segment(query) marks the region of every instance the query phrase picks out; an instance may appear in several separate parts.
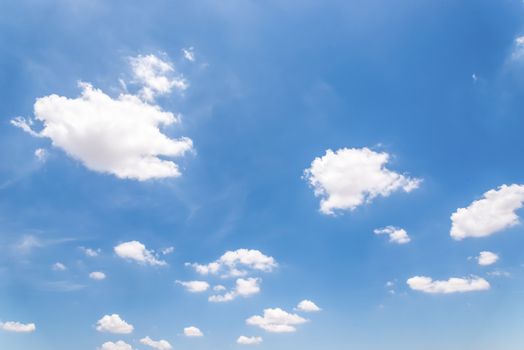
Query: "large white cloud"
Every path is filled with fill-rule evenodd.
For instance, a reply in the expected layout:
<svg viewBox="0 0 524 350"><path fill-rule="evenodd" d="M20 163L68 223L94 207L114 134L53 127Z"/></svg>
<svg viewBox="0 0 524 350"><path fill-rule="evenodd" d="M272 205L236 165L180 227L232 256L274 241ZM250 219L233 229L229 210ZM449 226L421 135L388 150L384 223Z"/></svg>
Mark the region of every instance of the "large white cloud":
<svg viewBox="0 0 524 350"><path fill-rule="evenodd" d="M392 226L388 226L386 227L373 230L375 234L380 235L385 234L389 236L389 241L393 243L401 244L405 244L410 242L411 240L409 236L405 230L404 229Z"/></svg>
<svg viewBox="0 0 524 350"><path fill-rule="evenodd" d="M98 349L103 350L131 350L133 349L131 345L121 340L120 340L116 342L106 342Z"/></svg>
<svg viewBox="0 0 524 350"><path fill-rule="evenodd" d="M452 225L450 233L451 237L458 241L468 237L481 237L488 236L518 224L519 220L516 210L522 207L524 200L524 185L514 185L504 185L484 193L483 198L475 201L465 208L460 208L454 213L451 216Z"/></svg>
<svg viewBox="0 0 524 350"><path fill-rule="evenodd" d="M389 154L375 152L367 148L343 148L334 152L329 148L324 156L315 158L310 167L304 171L304 176L313 188L316 196L321 198L320 211L325 214L334 215L336 210L352 210L378 196L388 196L393 192L399 190L409 192L418 187L421 179L411 178L387 169L386 166L390 158Z"/></svg>
<svg viewBox="0 0 524 350"><path fill-rule="evenodd" d="M309 300L305 299L307 300L303 300L298 304L296 309L303 312L316 312L321 311L321 308L316 305L313 301Z"/></svg>
<svg viewBox="0 0 524 350"><path fill-rule="evenodd" d="M149 336L145 336L147 337L140 339L140 343L151 347L160 350L168 350L173 349L171 345L168 341L164 340L160 340L156 341L152 340Z"/></svg>
<svg viewBox="0 0 524 350"><path fill-rule="evenodd" d="M184 335L188 337L201 337L204 335L202 331L198 328L194 326L189 326L191 327L185 327L184 330Z"/></svg>
<svg viewBox="0 0 524 350"><path fill-rule="evenodd" d="M199 273L203 275L216 274L223 272L223 276L227 277L242 276L246 274L248 269L266 272L270 272L279 265L277 263L273 257L264 255L263 253L257 250L239 249L235 251L228 251L225 253L217 260L208 264L186 263L186 265L191 266Z"/></svg>
<svg viewBox="0 0 524 350"><path fill-rule="evenodd" d="M115 253L120 257L124 259L131 260L135 261L141 264L155 265L160 266L165 266L166 262L156 258L153 251L146 249L145 245L138 241L128 241L130 242L125 242L118 245L114 248Z"/></svg>
<svg viewBox="0 0 524 350"><path fill-rule="evenodd" d="M495 263L499 260L499 256L496 254L492 252L488 251L482 251L477 258L478 262L479 265L483 266L487 266L491 265Z"/></svg>
<svg viewBox="0 0 524 350"><path fill-rule="evenodd" d="M489 282L484 279L479 277L457 278L450 278L447 280L438 281L426 276L415 276L407 280L407 283L410 288L414 290L432 294L442 294L459 293L489 290L490 286Z"/></svg>
<svg viewBox="0 0 524 350"><path fill-rule="evenodd" d="M36 99L34 106L34 117L44 126L39 132L34 129L34 120L17 117L10 122L36 137L49 138L54 146L63 150L71 157L82 162L87 168L99 172L112 174L120 178L143 180L180 176L179 167L171 160L164 158L181 156L192 149L192 141L188 138L173 139L162 133L161 127L179 123L179 118L172 113L164 110L159 106L138 96L125 93L113 98L88 83L79 83L83 93L78 97L70 98L54 94ZM156 75L151 77L147 73L148 69L140 67L138 58L136 71L144 78L139 81L145 85L144 89L156 92L168 92Z"/></svg>
<svg viewBox="0 0 524 350"><path fill-rule="evenodd" d="M35 331L36 331L36 326L34 323L30 323L26 324L18 322L13 321L9 321L7 322L0 322L0 329L1 329L8 332L23 333L31 333Z"/></svg>
<svg viewBox="0 0 524 350"><path fill-rule="evenodd" d="M263 340L262 337L257 337L253 336L249 337L245 336L240 336L237 340L237 344L246 345L256 345L261 344Z"/></svg>
<svg viewBox="0 0 524 350"><path fill-rule="evenodd" d="M204 292L209 289L210 286L208 282L202 281L181 281L177 280L176 283L181 285L186 288L186 290L192 293L197 293Z"/></svg>
<svg viewBox="0 0 524 350"><path fill-rule="evenodd" d="M251 278L243 279L245 278L240 278L236 280L236 284L235 289L222 295L214 295L210 296L208 300L211 302L225 302L233 300L238 296L247 297L256 294L260 292L260 286L261 278Z"/></svg>
<svg viewBox="0 0 524 350"><path fill-rule="evenodd" d="M256 315L249 318L246 321L247 324L257 326L269 332L278 333L287 333L296 331L296 326L307 322L307 320L303 318L296 314L289 313L285 311L280 308L270 308L264 310L264 315L262 316Z"/></svg>
<svg viewBox="0 0 524 350"><path fill-rule="evenodd" d="M113 314L111 315L106 315L101 318L97 323L96 329L100 332L105 332L119 334L127 334L132 333L134 329L133 325L129 324L125 321L117 314Z"/></svg>

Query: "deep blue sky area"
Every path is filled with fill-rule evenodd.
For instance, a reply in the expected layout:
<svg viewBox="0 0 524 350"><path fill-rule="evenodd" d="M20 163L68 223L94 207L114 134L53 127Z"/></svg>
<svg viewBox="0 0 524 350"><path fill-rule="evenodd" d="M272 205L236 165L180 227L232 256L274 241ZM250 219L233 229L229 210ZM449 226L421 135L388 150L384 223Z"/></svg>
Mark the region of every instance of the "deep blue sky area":
<svg viewBox="0 0 524 350"><path fill-rule="evenodd" d="M106 350L151 349L141 338L164 339L178 350L272 349L386 350L516 350L524 348L524 229L518 219L524 199L524 3L519 0L360 0L334 1L243 0L203 1L1 0L0 5L0 350ZM120 175L115 167L122 157L109 158L113 151L153 147L154 139L140 136L146 127L127 122L131 116L105 107L83 114L81 107L66 115L66 98L80 103L81 82L90 83L117 106L120 93L151 109L171 112L181 120L171 125L150 124L170 139L191 138L193 147L181 157L158 153L158 160L175 162L181 174L143 179ZM277 262L268 270L238 263L247 276L201 275L186 263L207 264L236 249L256 250ZM385 154L389 157L376 172L388 171L418 185L410 191L397 184L374 197L366 184L377 179L366 168L342 164L344 149L363 155L367 148L372 155ZM369 197L353 206L334 205L332 215L321 208L324 198L311 184L314 160L325 161L325 187L361 188ZM188 88L157 89L153 100L142 94L152 81L143 79L133 69L133 58L152 57L170 65L169 78L183 78ZM273 307L307 320L287 332L275 332L245 321ZM219 284L233 291L237 278L257 278L259 290L224 303L207 301ZM130 333L97 330L101 317L115 314L135 327ZM457 239L450 231L460 220L450 218L460 207L472 214L466 239ZM122 255L115 247L133 240L145 245L146 260ZM487 190L502 195L504 185L514 185L514 206L489 201ZM388 226L405 230L410 241L402 243L373 231ZM46 124L71 122L73 132L66 136L44 134ZM36 98L57 96L49 114L35 111ZM194 293L175 281L198 281L209 283L207 291ZM443 283L418 288L408 280L421 275ZM26 132L12 123L18 116L35 121L30 126L38 135ZM296 305L302 300L311 300L322 310L308 313ZM9 321L36 325L36 330L11 331ZM240 335L264 340L256 346L236 343ZM480 251L497 255L497 261L481 265ZM461 279L471 290L446 285L451 277ZM183 328L197 326L204 335L189 338ZM334 152L338 165L328 169L327 150ZM93 271L104 272L105 280L88 277ZM349 194L332 192L333 198L348 198ZM470 287L475 282L488 283L488 287ZM486 228L499 220L505 221L496 228ZM166 247L174 247L173 253L161 253ZM116 347L120 339L131 347ZM475 203L487 205L475 212Z"/></svg>

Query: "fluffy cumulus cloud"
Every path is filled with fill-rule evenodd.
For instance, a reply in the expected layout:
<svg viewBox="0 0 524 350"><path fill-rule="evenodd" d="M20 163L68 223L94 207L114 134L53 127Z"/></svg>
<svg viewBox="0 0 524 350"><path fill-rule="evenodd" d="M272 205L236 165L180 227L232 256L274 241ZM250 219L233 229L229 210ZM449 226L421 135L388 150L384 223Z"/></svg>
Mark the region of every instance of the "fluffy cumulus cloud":
<svg viewBox="0 0 524 350"><path fill-rule="evenodd" d="M316 312L321 311L321 308L320 308L313 302L309 300L303 300L298 304L296 309L303 312Z"/></svg>
<svg viewBox="0 0 524 350"><path fill-rule="evenodd" d="M520 222L516 211L522 207L524 200L524 185L503 185L496 189L491 190L485 193L482 198L473 202L467 208L460 208L454 213L451 216L452 225L450 233L451 237L458 241L468 237L482 237L491 235L516 225Z"/></svg>
<svg viewBox="0 0 524 350"><path fill-rule="evenodd" d="M387 226L387 227L376 229L375 228L374 233L378 235L382 235L384 234L389 236L389 241L393 243L401 244L405 244L410 242L411 240L409 236L405 230L401 228L399 228L392 226Z"/></svg>
<svg viewBox="0 0 524 350"><path fill-rule="evenodd" d="M149 55L141 55L130 58L131 67L133 72L134 82L142 86L142 88L139 93L144 100L151 101L158 95L164 95L170 93L175 88L182 90L187 89L188 83L181 75L175 76L175 70L173 64L167 60L163 60L157 56L151 54Z"/></svg>
<svg viewBox="0 0 524 350"><path fill-rule="evenodd" d="M10 122L35 137L49 138L54 146L63 150L71 157L81 162L88 168L98 172L112 174L120 178L145 180L180 176L179 166L168 158L178 157L193 149L192 140L184 137L176 139L169 137L162 132L161 127L177 124L180 119L171 112L166 111L148 99L144 99L142 95L152 96L156 94L169 92L173 86L177 85L176 81L156 73L163 70L169 71L170 65L151 55L139 56L131 61L136 80L144 86L139 96L124 93L114 98L88 83L80 83L81 93L78 97L70 98L54 94L36 99L34 106L35 119L41 126L41 130L35 130L35 120L18 117Z"/></svg>
<svg viewBox="0 0 524 350"><path fill-rule="evenodd" d="M98 349L101 350L133 350L132 346L121 340L120 340L116 342L106 342Z"/></svg>
<svg viewBox="0 0 524 350"><path fill-rule="evenodd" d="M141 264L156 266L165 266L167 262L157 259L154 254L154 251L146 249L145 245L138 241L128 241L130 242L125 242L118 245L114 248L115 253L120 257L124 259L129 260L135 261Z"/></svg>
<svg viewBox="0 0 524 350"><path fill-rule="evenodd" d="M240 278L236 280L236 284L235 289L222 295L213 295L209 297L209 302L225 302L233 300L239 296L243 297L247 297L260 292L260 285L261 279L257 278L251 278L243 279L245 278Z"/></svg>
<svg viewBox="0 0 524 350"><path fill-rule="evenodd" d="M495 263L499 260L499 256L496 254L492 252L488 251L482 251L477 258L478 264L484 266L486 266L491 265Z"/></svg>
<svg viewBox="0 0 524 350"><path fill-rule="evenodd" d="M345 148L334 151L328 149L323 157L317 157L305 171L304 176L314 190L315 195L321 198L320 211L325 214L334 215L336 210L352 210L378 196L387 197L395 191L401 190L408 192L419 187L421 180L397 173L386 168L390 156L386 152L381 153L375 152L367 148Z"/></svg>
<svg viewBox="0 0 524 350"><path fill-rule="evenodd" d="M172 348L171 344L168 341L164 340L153 341L151 338L147 336L147 337L140 339L140 343L158 350L171 350Z"/></svg>
<svg viewBox="0 0 524 350"><path fill-rule="evenodd" d="M188 327L184 328L184 335L188 337L201 337L204 335L202 331L198 328L193 326Z"/></svg>
<svg viewBox="0 0 524 350"><path fill-rule="evenodd" d="M490 286L489 282L484 279L479 277L457 278L450 278L447 280L433 280L432 278L423 276L415 276L407 280L407 283L410 288L414 290L432 294L441 294L460 293L488 290Z"/></svg>
<svg viewBox="0 0 524 350"><path fill-rule="evenodd" d="M257 250L239 249L235 251L228 251L225 253L217 260L208 264L187 263L186 265L191 266L199 273L203 275L223 273L223 276L227 277L242 276L247 274L247 269L266 272L270 272L279 265L277 263L273 257L264 255L263 253Z"/></svg>
<svg viewBox="0 0 524 350"><path fill-rule="evenodd" d="M251 317L246 320L246 323L249 325L257 326L269 332L276 333L287 333L296 331L296 326L307 322L307 320L295 314L289 313L279 308L270 308L264 310L264 316L256 315Z"/></svg>
<svg viewBox="0 0 524 350"><path fill-rule="evenodd" d="M181 285L186 288L186 290L192 293L197 293L204 292L209 289L210 286L208 282L202 281L178 281L177 279L176 283Z"/></svg>
<svg viewBox="0 0 524 350"><path fill-rule="evenodd" d="M125 321L117 314L113 314L111 315L104 315L101 319L97 321L97 325L96 327L97 331L118 334L127 334L132 333L134 329L133 325L129 324Z"/></svg>
<svg viewBox="0 0 524 350"><path fill-rule="evenodd" d="M0 322L0 327L3 331L19 333L31 333L35 331L36 331L36 326L34 323L30 323L26 324L18 322L13 321L10 321L6 322Z"/></svg>
<svg viewBox="0 0 524 350"><path fill-rule="evenodd" d="M245 336L240 336L237 340L237 344L244 345L256 345L261 344L263 340L262 337L257 337L253 336L249 337Z"/></svg>
<svg viewBox="0 0 524 350"><path fill-rule="evenodd" d="M95 272L91 272L89 275L90 278L96 280L103 280L107 277L106 276L104 272L97 271L93 271Z"/></svg>
<svg viewBox="0 0 524 350"><path fill-rule="evenodd" d="M54 264L53 263L52 269L56 271L64 271L68 268L65 265L59 262L58 262Z"/></svg>

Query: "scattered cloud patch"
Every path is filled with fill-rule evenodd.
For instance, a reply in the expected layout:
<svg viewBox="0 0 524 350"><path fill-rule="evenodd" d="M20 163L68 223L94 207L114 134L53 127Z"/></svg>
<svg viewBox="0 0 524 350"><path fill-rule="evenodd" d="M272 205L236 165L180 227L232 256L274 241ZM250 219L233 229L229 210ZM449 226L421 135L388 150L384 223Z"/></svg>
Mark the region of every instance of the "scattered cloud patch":
<svg viewBox="0 0 524 350"><path fill-rule="evenodd" d="M321 197L320 208L321 212L328 215L334 215L336 210L354 210L359 206L370 202L378 196L386 197L399 190L409 192L419 187L421 180L397 173L386 168L390 155L386 152L381 153L375 152L367 148L343 148L334 152L329 148L324 156L315 158L310 167L304 171L304 177L314 190L315 196Z"/></svg>
<svg viewBox="0 0 524 350"><path fill-rule="evenodd" d="M481 199L475 201L465 208L459 208L451 216L452 225L450 233L451 237L456 240L460 240L470 237L483 237L488 236L519 224L519 218L516 211L522 207L524 200L524 185L514 185L504 185L486 192Z"/></svg>
<svg viewBox="0 0 524 350"><path fill-rule="evenodd" d="M133 325L129 324L125 321L117 314L113 314L111 315L104 315L101 319L97 321L97 325L96 327L97 331L118 334L127 334L132 333L134 329Z"/></svg>
<svg viewBox="0 0 524 350"><path fill-rule="evenodd" d="M262 343L263 341L262 337L257 337L253 336L249 337L245 336L240 336L237 340L237 344L244 345L257 345Z"/></svg>
<svg viewBox="0 0 524 350"><path fill-rule="evenodd" d="M235 251L228 251L225 253L217 260L208 264L186 263L186 266L192 266L198 273L203 275L223 273L223 277L235 277L247 275L247 269L265 272L270 272L279 265L277 263L273 257L264 255L263 253L257 250L239 249Z"/></svg>
<svg viewBox="0 0 524 350"><path fill-rule="evenodd" d="M100 249L95 250L90 248L80 247L80 248L85 255L89 257L95 257L99 255L101 251Z"/></svg>
<svg viewBox="0 0 524 350"><path fill-rule="evenodd" d="M236 284L235 289L225 294L221 295L212 295L207 299L211 302L225 302L233 300L239 296L244 297L248 297L252 295L256 294L260 292L260 285L261 279L257 278L251 278L243 279L245 278L240 278L236 280Z"/></svg>
<svg viewBox="0 0 524 350"><path fill-rule="evenodd" d="M410 242L411 240L409 236L405 230L404 229L392 226L388 226L383 228L375 229L374 232L377 235L381 235L385 234L389 236L389 241L393 243L400 244L405 244Z"/></svg>
<svg viewBox="0 0 524 350"><path fill-rule="evenodd" d="M130 242L125 242L118 245L114 248L115 253L120 257L127 260L132 260L141 264L146 265L159 266L163 266L167 265L165 261L159 260L154 256L154 251L146 249L145 245L138 241L128 241Z"/></svg>
<svg viewBox="0 0 524 350"><path fill-rule="evenodd" d="M0 322L0 329L7 332L22 333L31 333L36 331L36 326L34 323L30 323L26 324L18 322L13 321L9 321L7 322Z"/></svg>
<svg viewBox="0 0 524 350"><path fill-rule="evenodd" d="M192 293L197 293L204 292L208 290L210 286L208 282L202 281L181 281L177 280L176 283L182 285L188 291Z"/></svg>
<svg viewBox="0 0 524 350"><path fill-rule="evenodd" d="M295 314L289 313L279 308L270 308L264 310L264 315L262 316L256 315L251 317L246 320L246 323L249 325L257 326L269 332L276 333L287 333L296 331L296 326L307 322L307 320Z"/></svg>
<svg viewBox="0 0 524 350"><path fill-rule="evenodd" d="M116 342L106 342L98 349L101 350L133 350L132 346L121 340L120 340Z"/></svg>
<svg viewBox="0 0 524 350"><path fill-rule="evenodd" d="M161 253L164 255L168 255L173 253L174 251L174 247L169 247L162 249Z"/></svg>
<svg viewBox="0 0 524 350"><path fill-rule="evenodd" d="M407 283L410 288L414 290L432 294L439 294L462 293L467 292L482 291L490 289L490 285L489 282L482 278L473 276L474 277L462 278L451 278L447 280L437 281L439 280L432 280L432 278L423 276L415 276L407 280Z"/></svg>
<svg viewBox="0 0 524 350"><path fill-rule="evenodd" d="M46 150L42 148L39 148L35 150L34 154L36 159L41 162L45 162L47 159L47 157L48 155Z"/></svg>
<svg viewBox="0 0 524 350"><path fill-rule="evenodd" d="M296 309L299 311L306 312L317 312L321 311L321 308L320 308L313 302L309 300L303 300L298 304Z"/></svg>
<svg viewBox="0 0 524 350"><path fill-rule="evenodd" d="M94 280L102 280L106 279L106 274L103 272L98 271L94 271L89 274L89 277Z"/></svg>
<svg viewBox="0 0 524 350"><path fill-rule="evenodd" d="M56 262L56 263L52 265L52 269L56 271L63 271L67 270L67 267L63 264L59 262Z"/></svg>
<svg viewBox="0 0 524 350"><path fill-rule="evenodd" d="M184 335L188 337L201 337L204 335L202 331L198 328L193 326L188 327L184 328Z"/></svg>
<svg viewBox="0 0 524 350"><path fill-rule="evenodd" d="M186 49L182 49L182 52L185 59L191 62L194 62L195 60L195 55L194 48L192 47L190 47Z"/></svg>
<svg viewBox="0 0 524 350"><path fill-rule="evenodd" d="M160 340L156 341L152 340L149 336L145 336L147 337L140 339L140 343L141 343L148 346L158 350L171 350L172 348L171 344L168 341L164 340Z"/></svg>

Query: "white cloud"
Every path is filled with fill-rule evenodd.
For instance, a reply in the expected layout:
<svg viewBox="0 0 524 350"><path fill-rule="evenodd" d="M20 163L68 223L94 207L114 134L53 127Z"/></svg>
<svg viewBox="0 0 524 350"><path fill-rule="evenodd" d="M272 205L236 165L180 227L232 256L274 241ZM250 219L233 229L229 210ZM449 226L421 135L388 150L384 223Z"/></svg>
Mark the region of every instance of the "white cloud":
<svg viewBox="0 0 524 350"><path fill-rule="evenodd" d="M172 63L166 60L163 60L154 55L150 54L145 56L141 55L130 58L131 67L133 72L135 82L143 86L139 93L142 98L147 101L153 101L157 95L164 95L170 93L174 87L180 90L186 90L188 86L187 81L181 76L174 76L174 72L175 70Z"/></svg>
<svg viewBox="0 0 524 350"><path fill-rule="evenodd" d="M118 314L114 314L110 315L106 315L101 318L97 323L96 329L100 332L105 332L119 334L127 334L131 333L134 329L133 325L127 323L126 321L122 320Z"/></svg>
<svg viewBox="0 0 524 350"><path fill-rule="evenodd" d="M263 339L261 337L257 337L253 336L252 337L240 336L237 340L237 344L246 345L257 345L261 343L262 343Z"/></svg>
<svg viewBox="0 0 524 350"><path fill-rule="evenodd" d="M204 281L181 281L177 280L176 283L181 285L186 288L186 290L192 293L196 293L203 292L209 289L209 283L208 283Z"/></svg>
<svg viewBox="0 0 524 350"><path fill-rule="evenodd" d="M80 247L80 248L84 253L86 256L90 257L94 257L98 256L98 254L102 251L99 249L95 250L90 248Z"/></svg>
<svg viewBox="0 0 524 350"><path fill-rule="evenodd" d="M23 333L31 333L35 331L36 327L34 323L23 324L23 323L11 321L7 321L9 322L0 322L0 329L1 329L8 332Z"/></svg>
<svg viewBox="0 0 524 350"><path fill-rule="evenodd" d="M162 249L161 253L164 255L166 255L170 254L174 252L174 247L170 246L172 247L169 247Z"/></svg>
<svg viewBox="0 0 524 350"><path fill-rule="evenodd" d="M213 287L213 291L219 292L227 290L226 289L226 287L222 285L216 285Z"/></svg>
<svg viewBox="0 0 524 350"><path fill-rule="evenodd" d="M389 236L389 241L393 243L401 244L405 244L410 242L411 240L409 236L405 230L401 228L399 228L392 226L388 226L383 228L377 229L374 230L374 233L378 235L385 234Z"/></svg>
<svg viewBox="0 0 524 350"><path fill-rule="evenodd" d="M185 59L191 62L193 62L195 61L195 57L194 48L192 47L190 47L186 49L182 49L183 55Z"/></svg>
<svg viewBox="0 0 524 350"><path fill-rule="evenodd" d="M308 321L298 315L289 313L279 308L270 308L264 310L264 315L262 316L256 315L249 318L246 321L247 324L257 326L269 332L278 333L287 333L296 331L296 326Z"/></svg>
<svg viewBox="0 0 524 350"><path fill-rule="evenodd" d="M479 265L486 266L491 265L495 263L499 260L499 256L496 254L492 252L486 251L482 251L477 258L478 262Z"/></svg>
<svg viewBox="0 0 524 350"><path fill-rule="evenodd" d="M98 349L103 350L133 350L131 345L128 344L123 341L120 340L116 342L106 342Z"/></svg>
<svg viewBox="0 0 524 350"><path fill-rule="evenodd" d="M473 202L466 208L459 208L456 212L451 215L452 227L450 233L451 237L458 241L468 237L482 237L487 236L519 224L519 219L515 211L522 207L524 200L524 185L518 185L514 184L509 186L503 185L497 189L493 189L483 194L483 198Z"/></svg>
<svg viewBox="0 0 524 350"><path fill-rule="evenodd" d="M227 277L235 277L247 274L246 268L266 272L270 272L278 266L278 265L274 258L266 255L257 250L239 249L235 251L228 251L222 255L219 259L214 262L205 265L194 263L192 264L186 263L186 265L191 266L199 273L203 275L216 274L222 271L226 270L224 276Z"/></svg>
<svg viewBox="0 0 524 350"><path fill-rule="evenodd" d="M120 257L129 260L133 260L141 264L146 264L155 266L165 266L167 262L158 259L154 257L154 252L146 249L145 245L137 241L130 241L117 245L114 249L115 253Z"/></svg>
<svg viewBox="0 0 524 350"><path fill-rule="evenodd" d="M304 312L316 312L321 311L321 308L320 308L313 302L309 300L302 300L297 306L297 310Z"/></svg>
<svg viewBox="0 0 524 350"><path fill-rule="evenodd" d="M188 327L184 328L184 335L188 337L201 337L203 336L203 332L198 328L193 326Z"/></svg>
<svg viewBox="0 0 524 350"><path fill-rule="evenodd" d="M96 280L103 280L107 277L106 276L104 272L97 271L93 271L95 272L91 272L89 275L90 278Z"/></svg>
<svg viewBox="0 0 524 350"><path fill-rule="evenodd" d="M225 302L233 300L238 296L247 297L260 292L260 285L261 279L257 278L248 278L246 279L240 278L236 280L236 285L234 290L227 293L223 295L212 295L207 299L211 302Z"/></svg>
<svg viewBox="0 0 524 350"><path fill-rule="evenodd" d="M164 340L160 340L156 341L152 340L151 338L147 336L147 337L140 339L140 343L151 347L160 350L168 350L173 349L171 345L168 341Z"/></svg>
<svg viewBox="0 0 524 350"><path fill-rule="evenodd" d="M524 36L520 36L514 39L514 46L512 55L512 59L517 60L523 57L524 55Z"/></svg>
<svg viewBox="0 0 524 350"><path fill-rule="evenodd" d="M65 265L59 262L58 262L54 264L53 263L52 269L56 271L64 271L68 268Z"/></svg>
<svg viewBox="0 0 524 350"><path fill-rule="evenodd" d="M42 148L37 148L34 153L35 157L38 161L45 162L47 158L47 152L46 150Z"/></svg>
<svg viewBox="0 0 524 350"><path fill-rule="evenodd" d="M375 152L367 148L343 148L334 152L329 148L323 157L318 157L312 162L310 167L304 171L304 177L313 188L316 196L321 198L320 211L325 214L334 215L336 210L353 210L362 204L371 202L375 197L380 196L386 197L398 190L409 192L419 187L421 180L403 175L387 169L386 166L390 158L389 154Z"/></svg>
<svg viewBox="0 0 524 350"><path fill-rule="evenodd" d="M427 293L436 294L441 294L460 293L478 291L488 290L490 286L489 282L482 278L473 276L468 278L451 278L447 280L439 281L433 281L432 278L423 276L415 276L407 280L407 283L411 289Z"/></svg>
<svg viewBox="0 0 524 350"><path fill-rule="evenodd" d="M181 156L192 149L192 141L187 138L172 139L161 132L160 127L178 123L179 119L171 112L163 111L159 106L142 101L136 95L122 94L115 99L87 83L79 83L83 93L78 98L69 98L55 94L36 99L34 106L35 119L43 124L43 129L37 132L32 129L33 122L20 117L13 119L11 123L34 136L50 138L54 146L63 150L71 157L82 162L89 169L97 172L113 174L119 178L135 179L140 181L158 178L176 177L180 175L179 167L172 161L163 158Z"/></svg>

